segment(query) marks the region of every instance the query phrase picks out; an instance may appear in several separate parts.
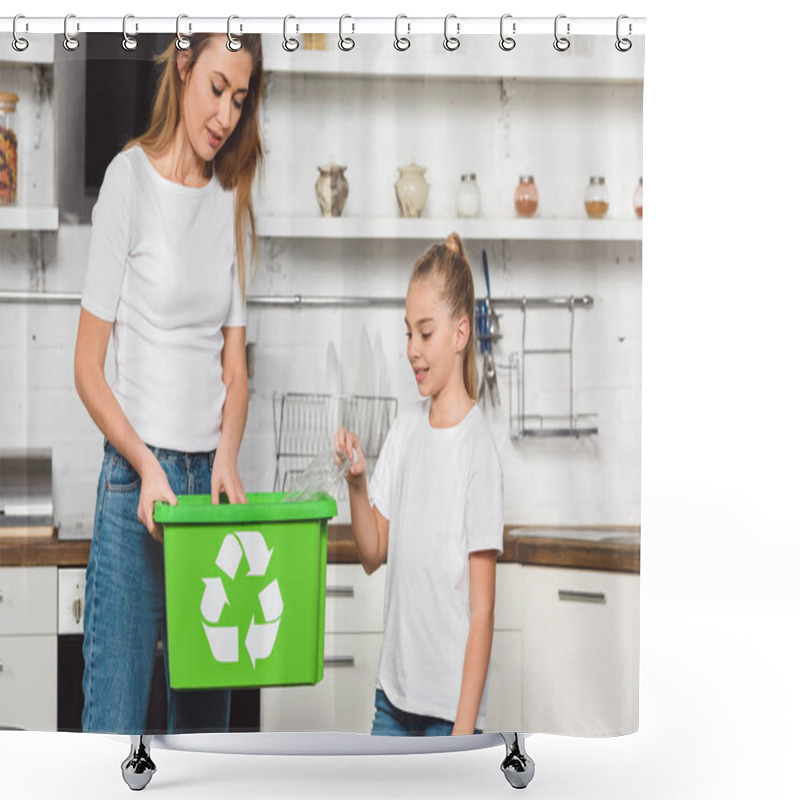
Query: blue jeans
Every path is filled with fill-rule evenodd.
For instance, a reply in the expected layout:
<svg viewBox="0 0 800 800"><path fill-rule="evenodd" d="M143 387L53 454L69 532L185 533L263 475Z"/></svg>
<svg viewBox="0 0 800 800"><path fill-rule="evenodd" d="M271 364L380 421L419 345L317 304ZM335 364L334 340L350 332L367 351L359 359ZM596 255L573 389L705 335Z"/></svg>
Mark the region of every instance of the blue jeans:
<svg viewBox="0 0 800 800"><path fill-rule="evenodd" d="M137 517L141 479L126 459L106 440L104 458L98 484L94 529L86 577L83 656L85 663L83 681L84 703L82 725L83 731L140 734L145 732L150 686L158 638L162 639L167 683L167 724L169 733L227 731L229 726L230 690L174 691L169 688L168 646L166 628L163 545L154 539ZM183 453L151 447L176 494L209 494L214 453Z"/></svg>
<svg viewBox="0 0 800 800"><path fill-rule="evenodd" d="M403 711L394 706L381 689L376 689L375 702L376 709L372 728L371 735L395 736L451 736L454 722L430 716L425 716ZM480 729L475 729L474 734L482 733Z"/></svg>

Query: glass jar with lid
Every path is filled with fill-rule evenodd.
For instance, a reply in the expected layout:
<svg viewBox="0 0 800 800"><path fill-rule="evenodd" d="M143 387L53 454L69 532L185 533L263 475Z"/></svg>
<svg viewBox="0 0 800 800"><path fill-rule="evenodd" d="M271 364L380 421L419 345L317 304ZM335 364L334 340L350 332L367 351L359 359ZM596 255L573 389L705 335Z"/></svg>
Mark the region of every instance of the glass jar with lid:
<svg viewBox="0 0 800 800"><path fill-rule="evenodd" d="M643 180L641 176L638 185L634 193L633 202L635 212L638 218L642 220L643 214Z"/></svg>
<svg viewBox="0 0 800 800"><path fill-rule="evenodd" d="M458 217L465 218L477 218L480 214L480 192L476 181L476 177L475 173L469 173L461 176L461 182L457 191L456 204Z"/></svg>
<svg viewBox="0 0 800 800"><path fill-rule="evenodd" d="M609 193L603 176L592 176L588 187L585 194L585 207L588 217L592 219L602 219L607 213L609 206Z"/></svg>
<svg viewBox="0 0 800 800"><path fill-rule="evenodd" d="M19 99L18 95L8 92L0 92L0 205L11 205L16 203L17 193L17 170L18 148L16 130L16 105Z"/></svg>
<svg viewBox="0 0 800 800"><path fill-rule="evenodd" d="M519 183L515 190L514 199L516 211L519 216L529 218L534 216L538 207L539 197L537 188L532 175L524 175L520 176Z"/></svg>

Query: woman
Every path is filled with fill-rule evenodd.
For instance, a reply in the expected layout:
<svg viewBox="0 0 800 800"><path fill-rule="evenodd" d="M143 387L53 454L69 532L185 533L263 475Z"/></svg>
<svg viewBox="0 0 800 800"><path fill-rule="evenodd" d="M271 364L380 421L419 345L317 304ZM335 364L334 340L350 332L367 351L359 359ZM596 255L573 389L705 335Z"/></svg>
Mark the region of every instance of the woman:
<svg viewBox="0 0 800 800"><path fill-rule="evenodd" d="M150 682L159 633L162 640L168 677L168 645L166 637L162 532L152 517L156 500L176 504L176 494L210 493L215 504L223 491L231 502L247 502L236 465L247 414L248 390L245 353L245 244L248 220L255 243L251 188L262 154L257 114L263 83L260 36L241 35L242 48L234 52L226 48L227 36L195 33L189 50L179 51L172 45L158 57L162 71L148 131L128 144L109 164L92 217L93 228L75 352L75 383L81 399L105 438L105 455L99 480L93 539L87 571L84 637L83 730L141 734L146 724ZM168 692L168 732L228 730L230 692ZM108 342L113 333L116 370L111 387L103 374Z"/></svg>

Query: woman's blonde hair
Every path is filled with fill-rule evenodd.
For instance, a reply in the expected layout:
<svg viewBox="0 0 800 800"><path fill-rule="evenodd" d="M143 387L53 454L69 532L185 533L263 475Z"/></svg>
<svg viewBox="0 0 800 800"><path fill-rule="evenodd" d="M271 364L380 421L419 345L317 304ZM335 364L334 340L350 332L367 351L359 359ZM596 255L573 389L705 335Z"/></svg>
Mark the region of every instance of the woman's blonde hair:
<svg viewBox="0 0 800 800"><path fill-rule="evenodd" d="M244 298L246 284L245 247L248 221L251 235L251 259L255 259L257 243L254 213L251 192L256 173L263 160L263 150L260 134L258 108L264 85L261 36L257 34L245 34L237 37L252 58L253 66L240 118L234 130L214 159L214 172L225 190L235 189L235 216L234 221L237 265L240 287ZM178 68L177 49L172 43L155 58L161 70L148 129L141 135L127 142L123 150L138 144L144 149L157 154L163 151L173 139L179 123L183 85ZM223 34L196 33L190 36L191 46L186 52L190 55L189 73L193 70L195 62L214 36Z"/></svg>
<svg viewBox="0 0 800 800"><path fill-rule="evenodd" d="M463 377L465 388L472 399L477 401L477 373L474 326L475 312L475 295L472 271L459 235L453 231L444 242L431 245L415 264L409 283L432 277L441 277L445 286L441 297L447 305L454 319L466 314L470 324L468 341L464 350L463 365Z"/></svg>

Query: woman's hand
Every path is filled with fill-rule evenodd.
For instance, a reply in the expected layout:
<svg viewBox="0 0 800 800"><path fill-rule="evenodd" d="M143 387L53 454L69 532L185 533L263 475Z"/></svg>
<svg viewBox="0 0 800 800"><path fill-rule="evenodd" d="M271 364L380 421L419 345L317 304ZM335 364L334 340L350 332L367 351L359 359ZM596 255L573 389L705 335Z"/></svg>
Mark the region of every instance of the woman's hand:
<svg viewBox="0 0 800 800"><path fill-rule="evenodd" d="M351 461L355 460L350 469L346 474L345 478L349 485L355 486L360 484L366 480L366 460L360 447L358 436L353 432L348 431L341 425L334 438L334 444L337 451L343 451ZM337 463L341 463L337 452L335 456Z"/></svg>
<svg viewBox="0 0 800 800"><path fill-rule="evenodd" d="M151 536L159 542L163 542L163 527L153 520L154 505L157 500L161 500L173 505L177 505L177 498L171 488L165 473L154 456L141 473L141 488L137 515L140 522L145 525Z"/></svg>
<svg viewBox="0 0 800 800"><path fill-rule="evenodd" d="M224 491L230 503L247 503L247 498L238 472L236 456L222 445L217 449L212 470L211 483L211 503L217 505L219 501L220 494Z"/></svg>

